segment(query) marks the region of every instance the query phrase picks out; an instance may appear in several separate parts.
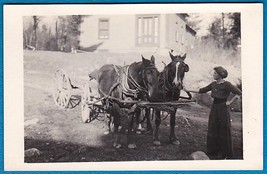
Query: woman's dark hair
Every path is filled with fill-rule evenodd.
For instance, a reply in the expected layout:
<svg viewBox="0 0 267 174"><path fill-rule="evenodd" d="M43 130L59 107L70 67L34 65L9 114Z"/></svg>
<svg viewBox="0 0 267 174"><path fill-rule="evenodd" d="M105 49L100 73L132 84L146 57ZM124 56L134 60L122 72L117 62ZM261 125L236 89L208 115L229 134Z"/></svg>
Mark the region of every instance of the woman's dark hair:
<svg viewBox="0 0 267 174"><path fill-rule="evenodd" d="M219 67L215 67L214 69L222 78L226 78L228 75L228 73L226 69L221 66L217 66Z"/></svg>

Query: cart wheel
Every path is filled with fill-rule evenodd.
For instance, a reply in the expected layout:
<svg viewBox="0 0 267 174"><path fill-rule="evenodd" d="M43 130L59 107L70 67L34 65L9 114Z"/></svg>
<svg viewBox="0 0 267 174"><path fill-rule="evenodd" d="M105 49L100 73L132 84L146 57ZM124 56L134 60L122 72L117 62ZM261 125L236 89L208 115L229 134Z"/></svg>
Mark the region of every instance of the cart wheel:
<svg viewBox="0 0 267 174"><path fill-rule="evenodd" d="M85 124L86 123L90 121L90 115L92 110L91 109L88 104L90 99L90 88L88 83L87 83L84 85L83 92L81 99L81 108L82 120Z"/></svg>
<svg viewBox="0 0 267 174"><path fill-rule="evenodd" d="M82 115L82 120L84 123L88 123L90 120L91 108L89 108L87 104L83 104L83 101L82 103L82 107L81 105L82 109L82 113L81 111Z"/></svg>
<svg viewBox="0 0 267 174"><path fill-rule="evenodd" d="M81 101L80 96L74 95L71 94L72 86L69 78L63 69L59 69L55 71L53 78L53 97L56 104L58 106L61 108L64 108L71 109L77 106L80 102Z"/></svg>
<svg viewBox="0 0 267 174"><path fill-rule="evenodd" d="M66 73L62 69L58 69L54 74L53 79L53 95L55 103L61 108L67 108L68 105L70 100L70 94L71 86L69 80L69 78Z"/></svg>

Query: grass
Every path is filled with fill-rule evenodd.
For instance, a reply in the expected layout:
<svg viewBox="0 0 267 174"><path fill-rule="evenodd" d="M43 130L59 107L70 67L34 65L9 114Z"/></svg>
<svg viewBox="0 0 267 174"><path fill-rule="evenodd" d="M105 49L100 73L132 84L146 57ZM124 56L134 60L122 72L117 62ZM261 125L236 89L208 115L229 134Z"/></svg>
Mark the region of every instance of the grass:
<svg viewBox="0 0 267 174"><path fill-rule="evenodd" d="M126 65L136 61L141 61L141 53L89 53L81 53L75 54L59 52L43 51L31 51L25 50L24 59L25 71L41 71L52 75L57 68L63 68L73 83L78 86L88 80L88 74L106 64ZM184 84L187 89L198 89L207 85L213 81L212 71L215 66L223 65L228 70L229 74L226 80L230 81L233 85L239 85L241 81L241 69L239 65L240 63L239 57L230 57L234 54L230 54L231 50L222 50L218 48L212 43L205 44L196 44L194 49L188 53L185 63L189 64L190 70L185 74ZM146 52L148 53L142 53L146 59L150 59L150 55L154 55L156 59L156 65L160 72L164 67L162 61L168 64L171 60L168 54L162 55ZM234 63L229 60L235 60Z"/></svg>

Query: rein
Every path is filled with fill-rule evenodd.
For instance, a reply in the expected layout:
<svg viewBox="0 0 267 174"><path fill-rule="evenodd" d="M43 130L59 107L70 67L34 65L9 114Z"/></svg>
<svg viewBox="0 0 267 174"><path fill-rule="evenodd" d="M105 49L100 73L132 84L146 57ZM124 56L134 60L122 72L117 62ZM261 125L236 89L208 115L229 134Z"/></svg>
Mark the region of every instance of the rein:
<svg viewBox="0 0 267 174"><path fill-rule="evenodd" d="M155 69L157 68L153 65L150 66L142 70L141 75L142 75L143 83L147 91L148 91L149 88L146 81L145 80L145 71L151 69Z"/></svg>
<svg viewBox="0 0 267 174"><path fill-rule="evenodd" d="M172 91L173 88L172 87L173 85L169 83L167 76L168 78L168 70L166 70L162 72L163 80L163 84L164 90L168 91Z"/></svg>
<svg viewBox="0 0 267 174"><path fill-rule="evenodd" d="M168 69L164 69L162 73L161 72L162 76L160 77L164 79L162 79L163 81L163 90L168 91L166 92L170 92L174 90L175 88L175 86L173 84L169 83L168 78Z"/></svg>
<svg viewBox="0 0 267 174"><path fill-rule="evenodd" d="M134 88L138 89L137 90L136 89L137 93L142 92L146 93L147 95L148 93L149 88L147 83L145 79L145 71L149 70L150 69L156 69L155 65L153 64L150 65L141 71L139 73L140 76L141 74L142 80L144 87L137 83L136 80L135 81L131 74L129 74L129 70L128 68L128 73L129 75L127 76L129 81L130 81L130 82L134 87ZM126 83L128 83L127 80ZM132 90L134 89L129 89Z"/></svg>
<svg viewBox="0 0 267 174"><path fill-rule="evenodd" d="M166 67L166 70L165 68L161 74L160 79L161 80L163 81L162 86L163 96L164 100L166 100L166 96L165 98L167 92L171 92L172 94L173 95L174 95L174 91L176 87L176 86L170 83L169 84L168 77L168 70ZM189 92L185 91L187 93L188 97L179 96L179 98L184 99L191 99L192 97L192 96ZM175 59L177 60L173 60L173 62L177 62L176 63L180 61L180 59ZM182 90L184 89L179 89Z"/></svg>
<svg viewBox="0 0 267 174"><path fill-rule="evenodd" d="M148 93L148 88L147 88L145 83L144 83L144 78L143 81L144 85L146 86L144 87L143 87L135 81L131 74L129 74L129 68L127 74L128 74L127 77L129 81L133 86L133 87L137 89L135 90L129 88L129 90L136 91L136 93L140 92L140 91ZM126 80L125 82L128 84L128 83ZM143 77L143 73L142 71L142 75Z"/></svg>
<svg viewBox="0 0 267 174"><path fill-rule="evenodd" d="M118 70L114 64L114 66L115 70L119 76L120 82L122 89L122 93L128 96L133 96L131 97L137 98L138 93L143 92L147 94L148 94L148 89L149 89L146 81L145 80L145 71L149 69L156 69L156 67L152 66L146 68L139 72L139 74L141 74L143 82L143 83L145 87L142 86L136 82L136 81L129 72L130 65L122 67L122 71L118 71ZM129 85L129 82L133 86L134 89L132 89L130 88Z"/></svg>

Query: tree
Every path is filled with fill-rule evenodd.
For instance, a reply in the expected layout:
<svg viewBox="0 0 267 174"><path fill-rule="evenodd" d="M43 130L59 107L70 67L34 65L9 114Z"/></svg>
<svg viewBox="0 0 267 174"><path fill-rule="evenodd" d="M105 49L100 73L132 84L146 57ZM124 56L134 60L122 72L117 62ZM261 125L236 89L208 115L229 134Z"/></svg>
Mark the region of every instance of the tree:
<svg viewBox="0 0 267 174"><path fill-rule="evenodd" d="M58 38L58 44L61 51L69 51L73 48L74 49L79 49L80 37L81 31L80 29L82 21L83 23L83 18L86 16L80 15L72 15L70 16L60 16L58 17L58 21L56 27L56 38Z"/></svg>
<svg viewBox="0 0 267 174"><path fill-rule="evenodd" d="M241 32L240 27L241 29L240 17L240 13L231 13L229 16L229 17L232 21L233 22L231 27L230 32L229 34L232 35L233 39L240 39L241 37Z"/></svg>
<svg viewBox="0 0 267 174"><path fill-rule="evenodd" d="M83 21L83 17L85 16L79 15L73 15L68 17L68 33L70 34L69 37L71 38L70 41L70 47L75 49L79 49L80 45L79 47L80 41L80 36L81 32L80 30L81 24Z"/></svg>
<svg viewBox="0 0 267 174"><path fill-rule="evenodd" d="M31 45L33 32L33 28L32 24L29 24L27 28L24 28L23 35L23 46L25 49L27 45Z"/></svg>
<svg viewBox="0 0 267 174"><path fill-rule="evenodd" d="M24 48L32 46L37 49L46 50L54 50L69 51L73 49L79 49L80 39L81 30L80 30L83 19L86 16L78 15L72 15L70 16L57 16L55 22L55 34L51 29L51 23L43 23L45 22L40 23L43 17L39 16L33 16L25 17L23 23L23 40Z"/></svg>
<svg viewBox="0 0 267 174"><path fill-rule="evenodd" d="M41 17L35 16L33 16L33 29L34 43L33 45L36 49L37 47L37 31L38 25L41 20Z"/></svg>
<svg viewBox="0 0 267 174"><path fill-rule="evenodd" d="M196 32L200 30L200 23L204 20L202 19L201 18L199 14L192 13L194 14L189 14L189 16L185 19L187 20L187 24L196 31Z"/></svg>
<svg viewBox="0 0 267 174"><path fill-rule="evenodd" d="M225 49L236 49L238 44L241 37L240 30L240 13L222 13L222 17L221 18L217 18L211 25L209 28L210 35L212 35L215 40L219 42L220 47L224 48Z"/></svg>

